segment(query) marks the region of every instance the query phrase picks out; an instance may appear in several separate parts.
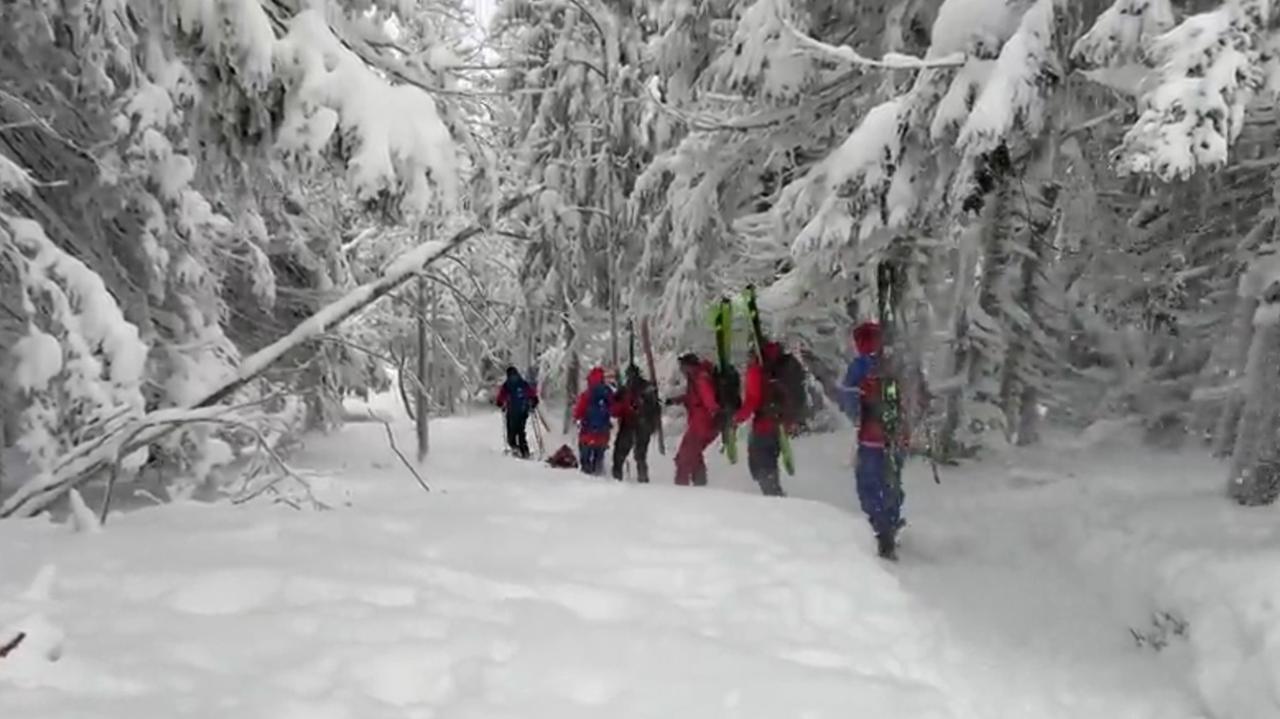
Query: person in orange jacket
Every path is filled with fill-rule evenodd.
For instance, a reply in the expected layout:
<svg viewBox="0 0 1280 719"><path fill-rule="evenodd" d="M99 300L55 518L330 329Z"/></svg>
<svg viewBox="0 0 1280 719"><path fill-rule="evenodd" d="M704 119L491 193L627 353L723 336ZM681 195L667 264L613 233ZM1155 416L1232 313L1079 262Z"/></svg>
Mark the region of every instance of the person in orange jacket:
<svg viewBox="0 0 1280 719"><path fill-rule="evenodd" d="M712 365L689 352L678 359L686 381L686 393L680 396L668 398L665 403L669 405L683 404L687 413L687 426L675 456L675 484L682 485L706 486L707 482L707 469L703 453L719 434L717 419L719 409L712 377Z"/></svg>
<svg viewBox="0 0 1280 719"><path fill-rule="evenodd" d="M589 475L597 475L602 473L612 428L613 390L605 381L605 370L601 367L594 367L588 374L588 388L578 396L573 411L573 416L579 427L579 467L582 472Z"/></svg>
<svg viewBox="0 0 1280 719"><path fill-rule="evenodd" d="M746 371L743 404L733 418L735 426L752 419L752 425L748 443L748 469L765 496L785 496L780 483L779 458L781 450L779 430L784 424L783 412L784 400L779 394L785 390L780 383L770 382L765 368L754 354ZM764 342L762 350L765 363L774 366L782 361L784 352L778 342ZM793 427L785 427L789 432Z"/></svg>

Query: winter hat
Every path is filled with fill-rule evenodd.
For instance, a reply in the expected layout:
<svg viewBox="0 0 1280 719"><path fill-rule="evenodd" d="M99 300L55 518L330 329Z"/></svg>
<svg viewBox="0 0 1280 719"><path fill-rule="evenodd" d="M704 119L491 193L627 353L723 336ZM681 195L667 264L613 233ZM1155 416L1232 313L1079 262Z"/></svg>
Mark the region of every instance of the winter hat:
<svg viewBox="0 0 1280 719"><path fill-rule="evenodd" d="M853 331L853 337L856 349L861 354L872 354L880 350L882 336L881 327L877 322L870 321L859 324Z"/></svg>

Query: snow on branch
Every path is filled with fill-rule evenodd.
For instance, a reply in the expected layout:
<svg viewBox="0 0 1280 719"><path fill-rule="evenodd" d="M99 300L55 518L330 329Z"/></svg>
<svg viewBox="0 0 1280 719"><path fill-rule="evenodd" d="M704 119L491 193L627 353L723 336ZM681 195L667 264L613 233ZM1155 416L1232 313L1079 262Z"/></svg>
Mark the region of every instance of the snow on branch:
<svg viewBox="0 0 1280 719"><path fill-rule="evenodd" d="M306 3L300 10L291 3L269 2L270 13L260 0L177 0L176 25L185 33L198 34L210 52L219 57L249 92L262 92L274 81L283 85L285 92L284 115L277 141L283 151L300 155L317 155L339 137L353 152L347 162L352 182L362 199L387 193L398 197L403 211L420 215L437 202L450 205L457 197L458 150L432 94L419 85L392 82L335 32L323 3Z"/></svg>
<svg viewBox="0 0 1280 719"><path fill-rule="evenodd" d="M1046 101L1063 79L1064 71L1053 47L1057 10L1062 0L1037 0L1023 16L1018 29L1003 46L994 66L961 131L957 143L967 156L973 157L989 152L1015 134L1025 138L1034 137L1044 129L1046 118Z"/></svg>
<svg viewBox="0 0 1280 719"><path fill-rule="evenodd" d="M1158 82L1144 99L1142 115L1126 135L1117 153L1117 169L1123 173L1151 173L1167 181L1192 175L1197 169L1219 167L1226 163L1230 146L1242 129L1247 105L1263 86L1262 48L1266 40L1263 36L1274 15L1268 0L1231 0L1214 11L1193 15L1152 43L1148 57L1158 66Z"/></svg>
<svg viewBox="0 0 1280 719"><path fill-rule="evenodd" d="M800 45L814 51L846 63L885 69L921 69L959 67L965 63L966 57L963 52L956 52L935 58L920 58L900 53L887 53L879 60L863 56L851 47L846 45L837 46L817 40L802 32L785 18L780 18L780 22L795 38Z"/></svg>
<svg viewBox="0 0 1280 719"><path fill-rule="evenodd" d="M1101 13L1092 26L1073 46L1071 56L1075 63L1088 67L1118 66L1144 62L1147 58L1148 48L1153 39L1165 33L1175 25L1175 17L1170 0L1116 0L1108 9Z"/></svg>
<svg viewBox="0 0 1280 719"><path fill-rule="evenodd" d="M432 97L419 88L405 85L391 85L372 70L334 34L320 9L305 10L290 20L287 34L278 42L277 54L291 79L279 141L285 149L319 152L341 130L355 137L355 152L348 162L353 183L365 197L384 191L403 193L402 208L418 214L430 208L434 189L440 192L445 203L453 202L457 193L457 149Z"/></svg>
<svg viewBox="0 0 1280 719"><path fill-rule="evenodd" d="M902 151L901 123L907 108L907 99L896 98L879 105L869 111L855 131L811 173L785 189L775 210L785 218L809 218L792 243L792 255L798 257L821 250L837 248L867 236L887 223L888 196L893 185Z"/></svg>
<svg viewBox="0 0 1280 719"><path fill-rule="evenodd" d="M85 441L101 435L119 418L141 414L145 405L142 388L149 349L135 325L129 322L100 276L87 265L58 247L35 221L0 212L0 263L7 264L17 276L15 291L23 305L28 322L22 337L11 348L16 364L11 378L15 389L29 399L21 414L21 432L18 442L40 474L50 473L71 443Z"/></svg>

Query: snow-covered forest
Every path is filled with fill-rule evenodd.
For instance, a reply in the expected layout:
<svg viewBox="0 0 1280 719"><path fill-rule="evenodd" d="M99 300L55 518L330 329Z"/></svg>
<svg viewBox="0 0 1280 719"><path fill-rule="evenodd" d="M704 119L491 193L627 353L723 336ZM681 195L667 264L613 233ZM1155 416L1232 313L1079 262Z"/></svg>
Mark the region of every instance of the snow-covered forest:
<svg viewBox="0 0 1280 719"><path fill-rule="evenodd" d="M830 385L850 321L869 310L874 262L889 255L909 264L904 337L928 384L939 455L961 459L1002 443L1036 443L1041 423L1141 422L1153 444L1207 443L1232 461L1223 478L1243 501L1269 500L1277 428L1274 231L1275 13L1269 3L1239 1L1212 8L1148 0L1115 2L968 0L844 3L511 1L484 8L438 0L11 2L4 7L0 150L3 209L3 445L22 454L7 464L5 515L31 514L105 472L167 476L165 492L190 492L245 448L339 422L338 399L384 388L389 365L408 369L404 400L443 414L480 398L506 363L539 368L547 393L576 393L584 364L623 362L629 321L652 317L660 366L672 372L676 353L709 346L705 306L751 282L761 287L765 321Z"/></svg>
<svg viewBox="0 0 1280 719"><path fill-rule="evenodd" d="M508 364L530 370L561 431L591 366L627 366L641 320L652 326L658 385L675 386L679 354L712 351L711 305L754 285L766 331L801 358L837 427L835 400L853 323L876 316L876 265L889 260L904 268L896 340L910 370L911 419L932 462L967 473L1007 451L1037 450L1053 432L1133 433L1150 452L1202 451L1219 459L1195 483L1225 510L1274 503L1280 486L1280 7L1267 0L487 0L14 0L0 4L0 515L14 521L48 512L97 528L117 501L179 504L192 498L229 497L237 506L270 492L293 507L331 508L334 502L291 459L305 437L372 420L380 444L383 418L350 411L351 399L386 395L417 426L416 449L386 428L388 462L419 475L437 421L487 408ZM1280 707L1280 651L1240 682L1275 704L1233 704L1237 683L1201 691L1214 719L1256 719ZM737 359L748 360L747 329Z"/></svg>

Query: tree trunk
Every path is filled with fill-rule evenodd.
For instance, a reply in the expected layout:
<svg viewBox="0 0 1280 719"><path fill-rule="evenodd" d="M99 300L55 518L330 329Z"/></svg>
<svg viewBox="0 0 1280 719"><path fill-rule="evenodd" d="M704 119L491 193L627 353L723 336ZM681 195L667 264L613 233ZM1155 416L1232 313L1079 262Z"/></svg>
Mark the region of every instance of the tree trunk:
<svg viewBox="0 0 1280 719"><path fill-rule="evenodd" d="M950 318L951 340L948 344L949 358L944 364L945 406L939 439L938 458L950 461L959 457L962 452L959 437L963 416L964 386L959 381L960 377L967 372L971 356L967 307L970 301L977 254L969 237L963 236L981 230L974 228L964 230L954 254L952 269L954 291L949 303L953 313Z"/></svg>
<svg viewBox="0 0 1280 719"><path fill-rule="evenodd" d="M1256 316L1246 369L1244 390L1245 400L1236 434L1236 440L1229 469L1228 492L1235 499L1243 503L1253 503L1259 491L1257 470L1260 463L1276 460L1276 441L1277 411L1280 407L1280 328L1273 317L1280 308L1273 305L1260 308Z"/></svg>
<svg viewBox="0 0 1280 719"><path fill-rule="evenodd" d="M567 436L572 432L573 424L572 409L581 379L581 361L576 345L576 332L570 321L566 316L564 328L566 351L568 355L568 365L565 378L566 403L564 413L563 433Z"/></svg>
<svg viewBox="0 0 1280 719"><path fill-rule="evenodd" d="M426 276L419 274L417 282L417 358L416 417L417 457L419 464L426 460L429 449L429 422L430 410L427 389L431 382L430 373L430 343L428 321L428 290Z"/></svg>
<svg viewBox="0 0 1280 719"><path fill-rule="evenodd" d="M1244 382L1247 375L1251 344L1254 336L1253 319L1259 304L1257 297L1243 297L1238 297L1231 335L1232 341L1236 343L1236 353L1227 376L1228 382ZM1246 397L1242 387L1232 388L1223 404L1213 435L1213 455L1220 457L1231 457L1235 451L1238 429L1241 423Z"/></svg>

